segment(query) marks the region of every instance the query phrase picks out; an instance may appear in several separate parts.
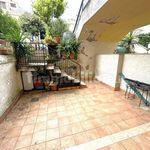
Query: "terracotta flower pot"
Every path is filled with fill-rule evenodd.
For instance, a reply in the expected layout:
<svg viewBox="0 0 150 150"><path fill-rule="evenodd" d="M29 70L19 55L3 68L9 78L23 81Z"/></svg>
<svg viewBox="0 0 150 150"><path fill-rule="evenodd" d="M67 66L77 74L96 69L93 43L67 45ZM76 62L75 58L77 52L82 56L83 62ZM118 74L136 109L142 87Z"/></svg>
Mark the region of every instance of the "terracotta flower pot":
<svg viewBox="0 0 150 150"><path fill-rule="evenodd" d="M74 59L75 57L74 53L70 53L70 59Z"/></svg>
<svg viewBox="0 0 150 150"><path fill-rule="evenodd" d="M54 37L54 39L57 43L58 45L60 43L61 39L58 35L57 37Z"/></svg>

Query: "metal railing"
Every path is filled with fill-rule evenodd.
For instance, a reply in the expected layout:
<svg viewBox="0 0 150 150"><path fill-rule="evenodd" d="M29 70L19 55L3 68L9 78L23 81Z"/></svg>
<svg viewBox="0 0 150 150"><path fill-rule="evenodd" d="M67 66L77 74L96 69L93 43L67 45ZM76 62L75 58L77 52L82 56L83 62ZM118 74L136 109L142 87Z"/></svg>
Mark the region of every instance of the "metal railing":
<svg viewBox="0 0 150 150"><path fill-rule="evenodd" d="M46 66L47 64L47 58L49 54L48 53L48 49L46 45L42 43L27 43L25 44L29 45L32 50L32 54L30 55L25 56L21 58L18 58L17 63L17 68L23 67L34 66Z"/></svg>
<svg viewBox="0 0 150 150"><path fill-rule="evenodd" d="M87 6L90 2L92 0L82 0L81 3L77 17L74 28L73 32L75 32L78 26L81 19L82 13Z"/></svg>
<svg viewBox="0 0 150 150"><path fill-rule="evenodd" d="M49 60L49 63L54 64L55 67L59 67L62 73L63 75L63 73L67 75L68 76L73 77L75 79L79 80L80 83L81 81L81 65L77 62L75 60L67 59L63 60L63 59L61 60Z"/></svg>

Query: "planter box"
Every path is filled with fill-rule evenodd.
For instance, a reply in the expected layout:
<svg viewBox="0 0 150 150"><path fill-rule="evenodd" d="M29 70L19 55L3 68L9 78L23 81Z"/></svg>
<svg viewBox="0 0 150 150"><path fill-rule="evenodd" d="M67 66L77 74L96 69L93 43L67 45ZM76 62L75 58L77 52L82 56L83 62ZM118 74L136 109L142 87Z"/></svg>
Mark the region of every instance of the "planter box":
<svg viewBox="0 0 150 150"><path fill-rule="evenodd" d="M48 86L50 86L50 90L53 91L57 91L58 89L58 85L56 83L52 83Z"/></svg>
<svg viewBox="0 0 150 150"><path fill-rule="evenodd" d="M13 53L13 48L10 43L4 40L0 39L0 55L12 55Z"/></svg>

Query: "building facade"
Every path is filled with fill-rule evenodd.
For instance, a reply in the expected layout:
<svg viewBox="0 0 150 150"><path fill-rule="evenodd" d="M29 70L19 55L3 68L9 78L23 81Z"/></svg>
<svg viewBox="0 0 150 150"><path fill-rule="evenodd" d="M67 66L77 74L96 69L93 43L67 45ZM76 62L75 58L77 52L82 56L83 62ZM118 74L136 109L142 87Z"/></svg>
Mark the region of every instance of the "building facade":
<svg viewBox="0 0 150 150"><path fill-rule="evenodd" d="M23 12L19 6L19 5L16 0L0 0L0 9L2 9L4 11L9 13L9 14L17 19L18 19L20 15L22 15Z"/></svg>

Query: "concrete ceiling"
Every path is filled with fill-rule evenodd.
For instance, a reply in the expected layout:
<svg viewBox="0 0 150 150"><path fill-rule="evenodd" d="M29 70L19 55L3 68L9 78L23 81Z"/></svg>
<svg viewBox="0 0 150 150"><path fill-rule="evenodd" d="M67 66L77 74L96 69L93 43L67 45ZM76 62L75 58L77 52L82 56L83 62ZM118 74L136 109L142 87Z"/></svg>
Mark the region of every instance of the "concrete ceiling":
<svg viewBox="0 0 150 150"><path fill-rule="evenodd" d="M89 41L93 39L97 41L102 41L117 42L123 38L127 33L139 27L150 24L150 0L108 0L104 6L96 12L96 14L89 19L84 25L80 34L80 39L83 40L88 39Z"/></svg>

